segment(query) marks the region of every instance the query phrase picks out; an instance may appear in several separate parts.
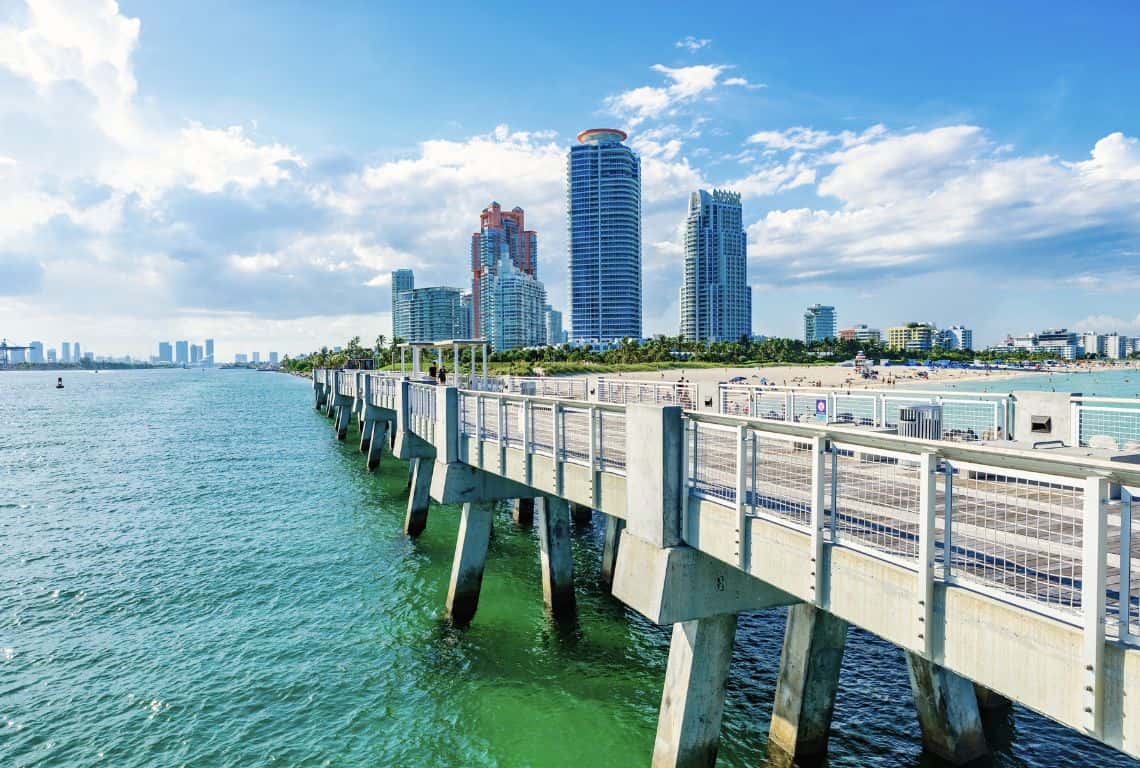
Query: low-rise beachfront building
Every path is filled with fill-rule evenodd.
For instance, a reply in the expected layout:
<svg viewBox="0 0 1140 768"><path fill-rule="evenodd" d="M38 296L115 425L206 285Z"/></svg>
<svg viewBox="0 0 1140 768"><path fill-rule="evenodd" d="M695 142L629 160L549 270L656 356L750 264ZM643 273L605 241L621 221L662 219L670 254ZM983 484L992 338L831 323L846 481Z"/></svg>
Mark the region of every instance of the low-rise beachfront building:
<svg viewBox="0 0 1140 768"><path fill-rule="evenodd" d="M956 351L967 351L973 349L973 341L972 330L960 325L956 325L938 331L935 345L937 349Z"/></svg>
<svg viewBox="0 0 1140 768"><path fill-rule="evenodd" d="M876 328L870 328L865 324L857 324L849 328L840 329L838 332L838 338L842 340L859 342L873 344L881 344L882 336L880 329Z"/></svg>
<svg viewBox="0 0 1140 768"><path fill-rule="evenodd" d="M933 324L912 322L905 325L890 327L887 331L887 345L889 349L910 352L923 352L932 350L935 345L937 330Z"/></svg>

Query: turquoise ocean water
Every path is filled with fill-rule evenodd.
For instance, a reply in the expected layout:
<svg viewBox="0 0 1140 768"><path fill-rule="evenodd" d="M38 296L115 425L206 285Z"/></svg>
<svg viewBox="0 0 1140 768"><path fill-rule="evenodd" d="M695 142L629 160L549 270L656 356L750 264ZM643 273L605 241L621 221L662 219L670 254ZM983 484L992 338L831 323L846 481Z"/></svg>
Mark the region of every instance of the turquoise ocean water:
<svg viewBox="0 0 1140 768"><path fill-rule="evenodd" d="M993 379L984 378L961 382L936 382L920 387L926 389L953 390L998 393L1006 393L1018 390L1051 391L1080 393L1087 396L1118 397L1140 397L1140 370L1106 369L1094 369L1089 372L1066 374L1031 373L1008 378L999 378L997 373Z"/></svg>
<svg viewBox="0 0 1140 768"><path fill-rule="evenodd" d="M457 523L457 508L432 506L426 535L414 543L402 536L407 469L390 457L370 476L353 443L336 443L328 421L312 409L309 382L281 375L217 370L64 374L66 390L54 390L55 373L0 373L0 766L645 766L651 753L669 637L605 595L597 583L602 521L574 531L579 613L576 622L556 626L543 613L534 532L517 530L504 510L497 520L479 611L470 630L454 632L441 617ZM831 766L936 766L922 754L903 658L892 646L855 630L848 641L832 737ZM729 685L720 766L762 766L784 617L775 611L741 618ZM997 766L1134 766L1138 763L1017 708L987 724Z"/></svg>

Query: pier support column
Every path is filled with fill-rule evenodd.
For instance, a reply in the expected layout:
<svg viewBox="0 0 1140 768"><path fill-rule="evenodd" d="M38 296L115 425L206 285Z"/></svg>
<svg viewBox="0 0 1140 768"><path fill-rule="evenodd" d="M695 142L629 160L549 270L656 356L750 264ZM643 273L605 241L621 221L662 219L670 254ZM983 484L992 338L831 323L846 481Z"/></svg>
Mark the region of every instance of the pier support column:
<svg viewBox="0 0 1140 768"><path fill-rule="evenodd" d="M572 502L569 503L571 517L575 525L580 526L587 526L591 524L593 515L593 510L588 506Z"/></svg>
<svg viewBox="0 0 1140 768"><path fill-rule="evenodd" d="M801 604L789 607L769 735L770 759L776 764L817 764L826 754L836 692L848 626L847 622L810 604Z"/></svg>
<svg viewBox="0 0 1140 768"><path fill-rule="evenodd" d="M534 521L535 499L531 498L519 498L512 501L512 518L516 524L521 528L532 528Z"/></svg>
<svg viewBox="0 0 1140 768"><path fill-rule="evenodd" d="M570 527L568 504L565 500L553 497L541 497L536 500L542 584L545 606L557 617L574 613L575 599L573 585L573 565L570 542Z"/></svg>
<svg viewBox="0 0 1140 768"><path fill-rule="evenodd" d="M426 527L430 497L430 492L432 477L435 461L429 458L412 458L411 463L411 477L407 511L404 530L405 534L411 537L418 537Z"/></svg>
<svg viewBox="0 0 1140 768"><path fill-rule="evenodd" d="M367 453L370 447L374 429L377 422L373 420L362 420L360 423L360 441L359 448L362 453Z"/></svg>
<svg viewBox="0 0 1140 768"><path fill-rule="evenodd" d="M616 565L621 534L625 527L625 520L611 515L607 515L600 572L600 580L607 593L612 591L614 572Z"/></svg>
<svg viewBox="0 0 1140 768"><path fill-rule="evenodd" d="M1010 699L985 687L975 683L974 688L979 710L984 713L993 712L997 712L1010 709L1012 705Z"/></svg>
<svg viewBox="0 0 1140 768"><path fill-rule="evenodd" d="M447 613L454 625L467 626L476 613L492 526L494 504L489 502L463 503L446 605Z"/></svg>
<svg viewBox="0 0 1140 768"><path fill-rule="evenodd" d="M381 452L386 442L386 436L389 422L383 421L374 422L373 431L367 451L367 470L374 471L379 465L381 457Z"/></svg>
<svg viewBox="0 0 1140 768"><path fill-rule="evenodd" d="M964 765L987 755L988 748L983 731L974 686L970 681L909 651L906 653L911 686L921 726L924 748L954 765Z"/></svg>
<svg viewBox="0 0 1140 768"><path fill-rule="evenodd" d="M653 768L704 768L714 766L717 755L727 676L731 659L736 625L736 614L723 614L674 624L652 761Z"/></svg>
<svg viewBox="0 0 1140 768"><path fill-rule="evenodd" d="M336 433L337 440L344 441L346 438L351 415L351 407L348 405L340 405L336 407L336 421L335 423Z"/></svg>

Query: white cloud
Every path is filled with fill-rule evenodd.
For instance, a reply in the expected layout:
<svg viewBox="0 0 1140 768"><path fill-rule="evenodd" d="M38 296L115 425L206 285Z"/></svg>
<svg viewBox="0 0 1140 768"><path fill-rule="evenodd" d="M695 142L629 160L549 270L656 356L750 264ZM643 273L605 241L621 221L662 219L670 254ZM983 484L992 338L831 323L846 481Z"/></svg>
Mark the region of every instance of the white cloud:
<svg viewBox="0 0 1140 768"><path fill-rule="evenodd" d="M717 87L720 76L729 69L729 65L695 65L684 67L670 67L657 63L651 69L665 76L668 82L666 86L643 86L606 98L605 105L612 113L625 120L632 129L647 120L674 114L679 106L693 101Z"/></svg>
<svg viewBox="0 0 1140 768"><path fill-rule="evenodd" d="M730 77L723 81L725 86L737 86L749 89L758 89L767 88L766 84L760 83L753 83L743 77Z"/></svg>
<svg viewBox="0 0 1140 768"><path fill-rule="evenodd" d="M861 134L835 134L804 128L755 134L750 141L794 154L792 161L760 170L738 183L747 192L769 193L817 179L815 191L823 203L835 203L835 207L773 209L748 228L751 258L796 280L851 280L862 276L899 274L953 268L982 268L990 274L1026 270L1041 277L1066 279L1122 258L1115 243L1132 241L1140 231L1140 214L1134 201L1140 198L1140 175L1136 139L1116 133L1097 141L1087 161L1067 162L1051 156L1018 156L994 144L979 126L958 125L894 134L877 125Z"/></svg>
<svg viewBox="0 0 1140 768"><path fill-rule="evenodd" d="M710 45L712 41L709 39L699 39L691 35L689 35L684 38L675 42L674 47L684 49L691 53L695 53L700 50Z"/></svg>

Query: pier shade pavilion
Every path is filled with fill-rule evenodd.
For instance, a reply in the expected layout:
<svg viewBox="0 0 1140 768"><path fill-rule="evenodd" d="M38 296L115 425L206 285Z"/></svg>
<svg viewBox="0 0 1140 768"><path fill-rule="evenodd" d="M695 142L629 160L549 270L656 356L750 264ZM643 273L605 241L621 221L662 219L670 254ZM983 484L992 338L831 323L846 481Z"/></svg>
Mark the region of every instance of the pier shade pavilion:
<svg viewBox="0 0 1140 768"><path fill-rule="evenodd" d="M466 347L470 349L470 367L469 374L472 380L479 378L486 382L488 372L487 361L487 341L481 338L472 339L456 339L433 341L419 341L407 342L400 345L401 357L401 372L413 378L423 377L422 359L423 351L436 352L436 367L444 367L445 353L449 351L452 362L452 374L459 377L460 372L461 350ZM476 374L476 359L481 357L481 374ZM411 371L408 370L408 355L410 351Z"/></svg>

